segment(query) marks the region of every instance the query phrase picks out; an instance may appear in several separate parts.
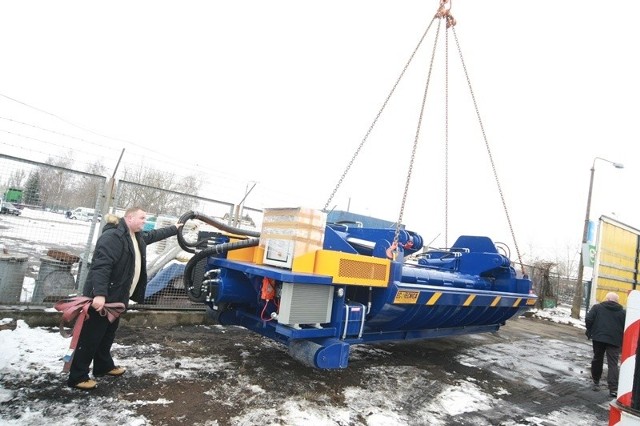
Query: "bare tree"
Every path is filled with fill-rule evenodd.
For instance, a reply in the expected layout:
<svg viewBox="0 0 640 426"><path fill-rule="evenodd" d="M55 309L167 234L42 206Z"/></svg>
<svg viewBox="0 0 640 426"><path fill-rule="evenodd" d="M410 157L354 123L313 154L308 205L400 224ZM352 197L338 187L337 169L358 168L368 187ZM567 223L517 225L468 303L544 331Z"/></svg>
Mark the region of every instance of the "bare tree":
<svg viewBox="0 0 640 426"><path fill-rule="evenodd" d="M38 172L40 179L40 198L42 207L55 210L58 209L66 208L66 201L69 190L70 173L65 170L73 163L72 152L68 152L66 157L56 157L58 158L49 157L46 162L47 166L40 166Z"/></svg>
<svg viewBox="0 0 640 426"><path fill-rule="evenodd" d="M101 160L97 160L88 165L86 172L90 173L95 175L106 176L106 167L102 162Z"/></svg>
<svg viewBox="0 0 640 426"><path fill-rule="evenodd" d="M556 261L558 273L562 276L569 278L577 276L577 272L579 257L579 249L575 246L567 245L566 250L562 259L559 254L556 254Z"/></svg>
<svg viewBox="0 0 640 426"><path fill-rule="evenodd" d="M153 169L141 165L137 169L125 168L123 180L134 183L134 185L122 185L119 192L119 208L135 205L143 206L147 211L157 214L177 216L186 211L192 209L195 204L194 199L184 195L197 195L197 189L201 184L201 180L195 176L189 176L179 179L174 173Z"/></svg>
<svg viewBox="0 0 640 426"><path fill-rule="evenodd" d="M555 306L557 302L557 296L552 282L551 281L551 269L557 266L554 262L538 261L534 265L534 273L533 279L539 282L540 286L540 291L538 295L538 304L540 309L547 307Z"/></svg>
<svg viewBox="0 0 640 426"><path fill-rule="evenodd" d="M65 210L77 207L94 207L103 188L104 179L75 173L69 171L74 165L73 154L70 150L65 157L49 157L46 162L47 165L43 165L38 168L39 184L39 194L42 207L54 210ZM105 168L99 160L89 165L89 173L98 174L103 173Z"/></svg>
<svg viewBox="0 0 640 426"><path fill-rule="evenodd" d="M27 177L27 172L23 169L16 169L12 171L7 180L6 185L9 188L16 188L21 189L23 185L23 182L25 182Z"/></svg>

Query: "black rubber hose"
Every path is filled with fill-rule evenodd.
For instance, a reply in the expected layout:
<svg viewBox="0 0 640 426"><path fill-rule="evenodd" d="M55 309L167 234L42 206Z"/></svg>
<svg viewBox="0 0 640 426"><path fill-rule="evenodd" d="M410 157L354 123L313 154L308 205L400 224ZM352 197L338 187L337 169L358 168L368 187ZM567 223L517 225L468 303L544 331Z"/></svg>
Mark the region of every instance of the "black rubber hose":
<svg viewBox="0 0 640 426"><path fill-rule="evenodd" d="M196 265L202 260L212 255L221 254L231 250L257 246L259 243L259 238L253 238L245 240L227 243L218 244L207 248L195 254L188 262L185 268L183 279L184 285L188 297L192 302L202 303L206 301L206 293L202 291L202 285L200 284L196 289L193 284L194 279L193 275Z"/></svg>
<svg viewBox="0 0 640 426"><path fill-rule="evenodd" d="M202 240L192 244L185 240L183 235L184 225L178 229L177 238L179 246L185 251L191 253L195 253L195 249L190 248L193 246L194 247L206 241L207 240ZM192 211L188 211L190 212L185 213L179 218L178 223L185 224L188 220L196 218L196 213Z"/></svg>
<svg viewBox="0 0 640 426"><path fill-rule="evenodd" d="M190 211L185 213L179 218L178 222L183 224L192 219L198 219L221 230L237 235L258 238L260 237L260 233L256 231L252 231L230 226L219 220L194 211ZM190 243L185 240L182 233L185 226L179 228L177 235L178 243L183 250L194 254L196 250L190 247L196 247L208 241L208 239L201 240L194 243Z"/></svg>

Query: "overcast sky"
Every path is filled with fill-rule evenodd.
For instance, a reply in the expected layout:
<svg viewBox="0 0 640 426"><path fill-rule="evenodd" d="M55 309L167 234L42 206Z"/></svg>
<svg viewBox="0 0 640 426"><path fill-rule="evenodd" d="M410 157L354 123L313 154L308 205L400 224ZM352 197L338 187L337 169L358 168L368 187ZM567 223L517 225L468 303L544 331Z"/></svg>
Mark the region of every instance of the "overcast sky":
<svg viewBox="0 0 640 426"><path fill-rule="evenodd" d="M145 163L186 175L197 173L207 181L200 195L239 203L247 188L258 182L246 201L252 207L308 206L322 209L345 168L369 128L440 3L422 0L239 1L110 1L30 1L0 2L0 152L41 161L73 149L80 168L98 153L111 174L124 148L123 166ZM522 254L552 257L574 256L582 236L590 169L596 156L625 164L620 171L604 161L597 160L591 218L606 214L634 227L640 227L637 213L640 203L632 185L640 181L639 66L637 57L639 2L624 0L610 4L585 0L496 2L456 0L451 11L457 22L455 30L518 245ZM449 180L444 182L443 56L436 56L403 218L405 224L439 247L445 245L445 186L449 188L448 244L459 234L487 235L514 247L476 113L460 63L455 41L450 33L449 88ZM433 43L434 25L330 206L394 220L399 216Z"/></svg>

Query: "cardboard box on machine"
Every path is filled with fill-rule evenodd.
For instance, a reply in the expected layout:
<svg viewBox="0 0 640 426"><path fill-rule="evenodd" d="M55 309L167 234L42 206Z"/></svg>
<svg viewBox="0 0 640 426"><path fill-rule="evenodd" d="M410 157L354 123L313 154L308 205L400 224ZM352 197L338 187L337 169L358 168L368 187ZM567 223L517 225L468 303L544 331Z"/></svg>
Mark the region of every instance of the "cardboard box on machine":
<svg viewBox="0 0 640 426"><path fill-rule="evenodd" d="M262 260L264 264L276 266L302 272L312 272L316 251L323 248L324 237L326 222L326 213L315 209L296 207L298 208L269 208L264 210L262 228L260 236L259 245L264 252Z"/></svg>

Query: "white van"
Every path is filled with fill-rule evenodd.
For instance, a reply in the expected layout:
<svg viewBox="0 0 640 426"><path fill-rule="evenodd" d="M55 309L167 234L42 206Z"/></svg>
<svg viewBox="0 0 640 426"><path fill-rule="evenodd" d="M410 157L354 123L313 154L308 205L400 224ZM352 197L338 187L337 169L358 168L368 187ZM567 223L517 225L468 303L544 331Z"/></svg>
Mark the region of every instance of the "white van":
<svg viewBox="0 0 640 426"><path fill-rule="evenodd" d="M86 221L91 221L96 213L95 209L83 207L78 207L80 208L77 208L71 212L71 219L74 219Z"/></svg>

